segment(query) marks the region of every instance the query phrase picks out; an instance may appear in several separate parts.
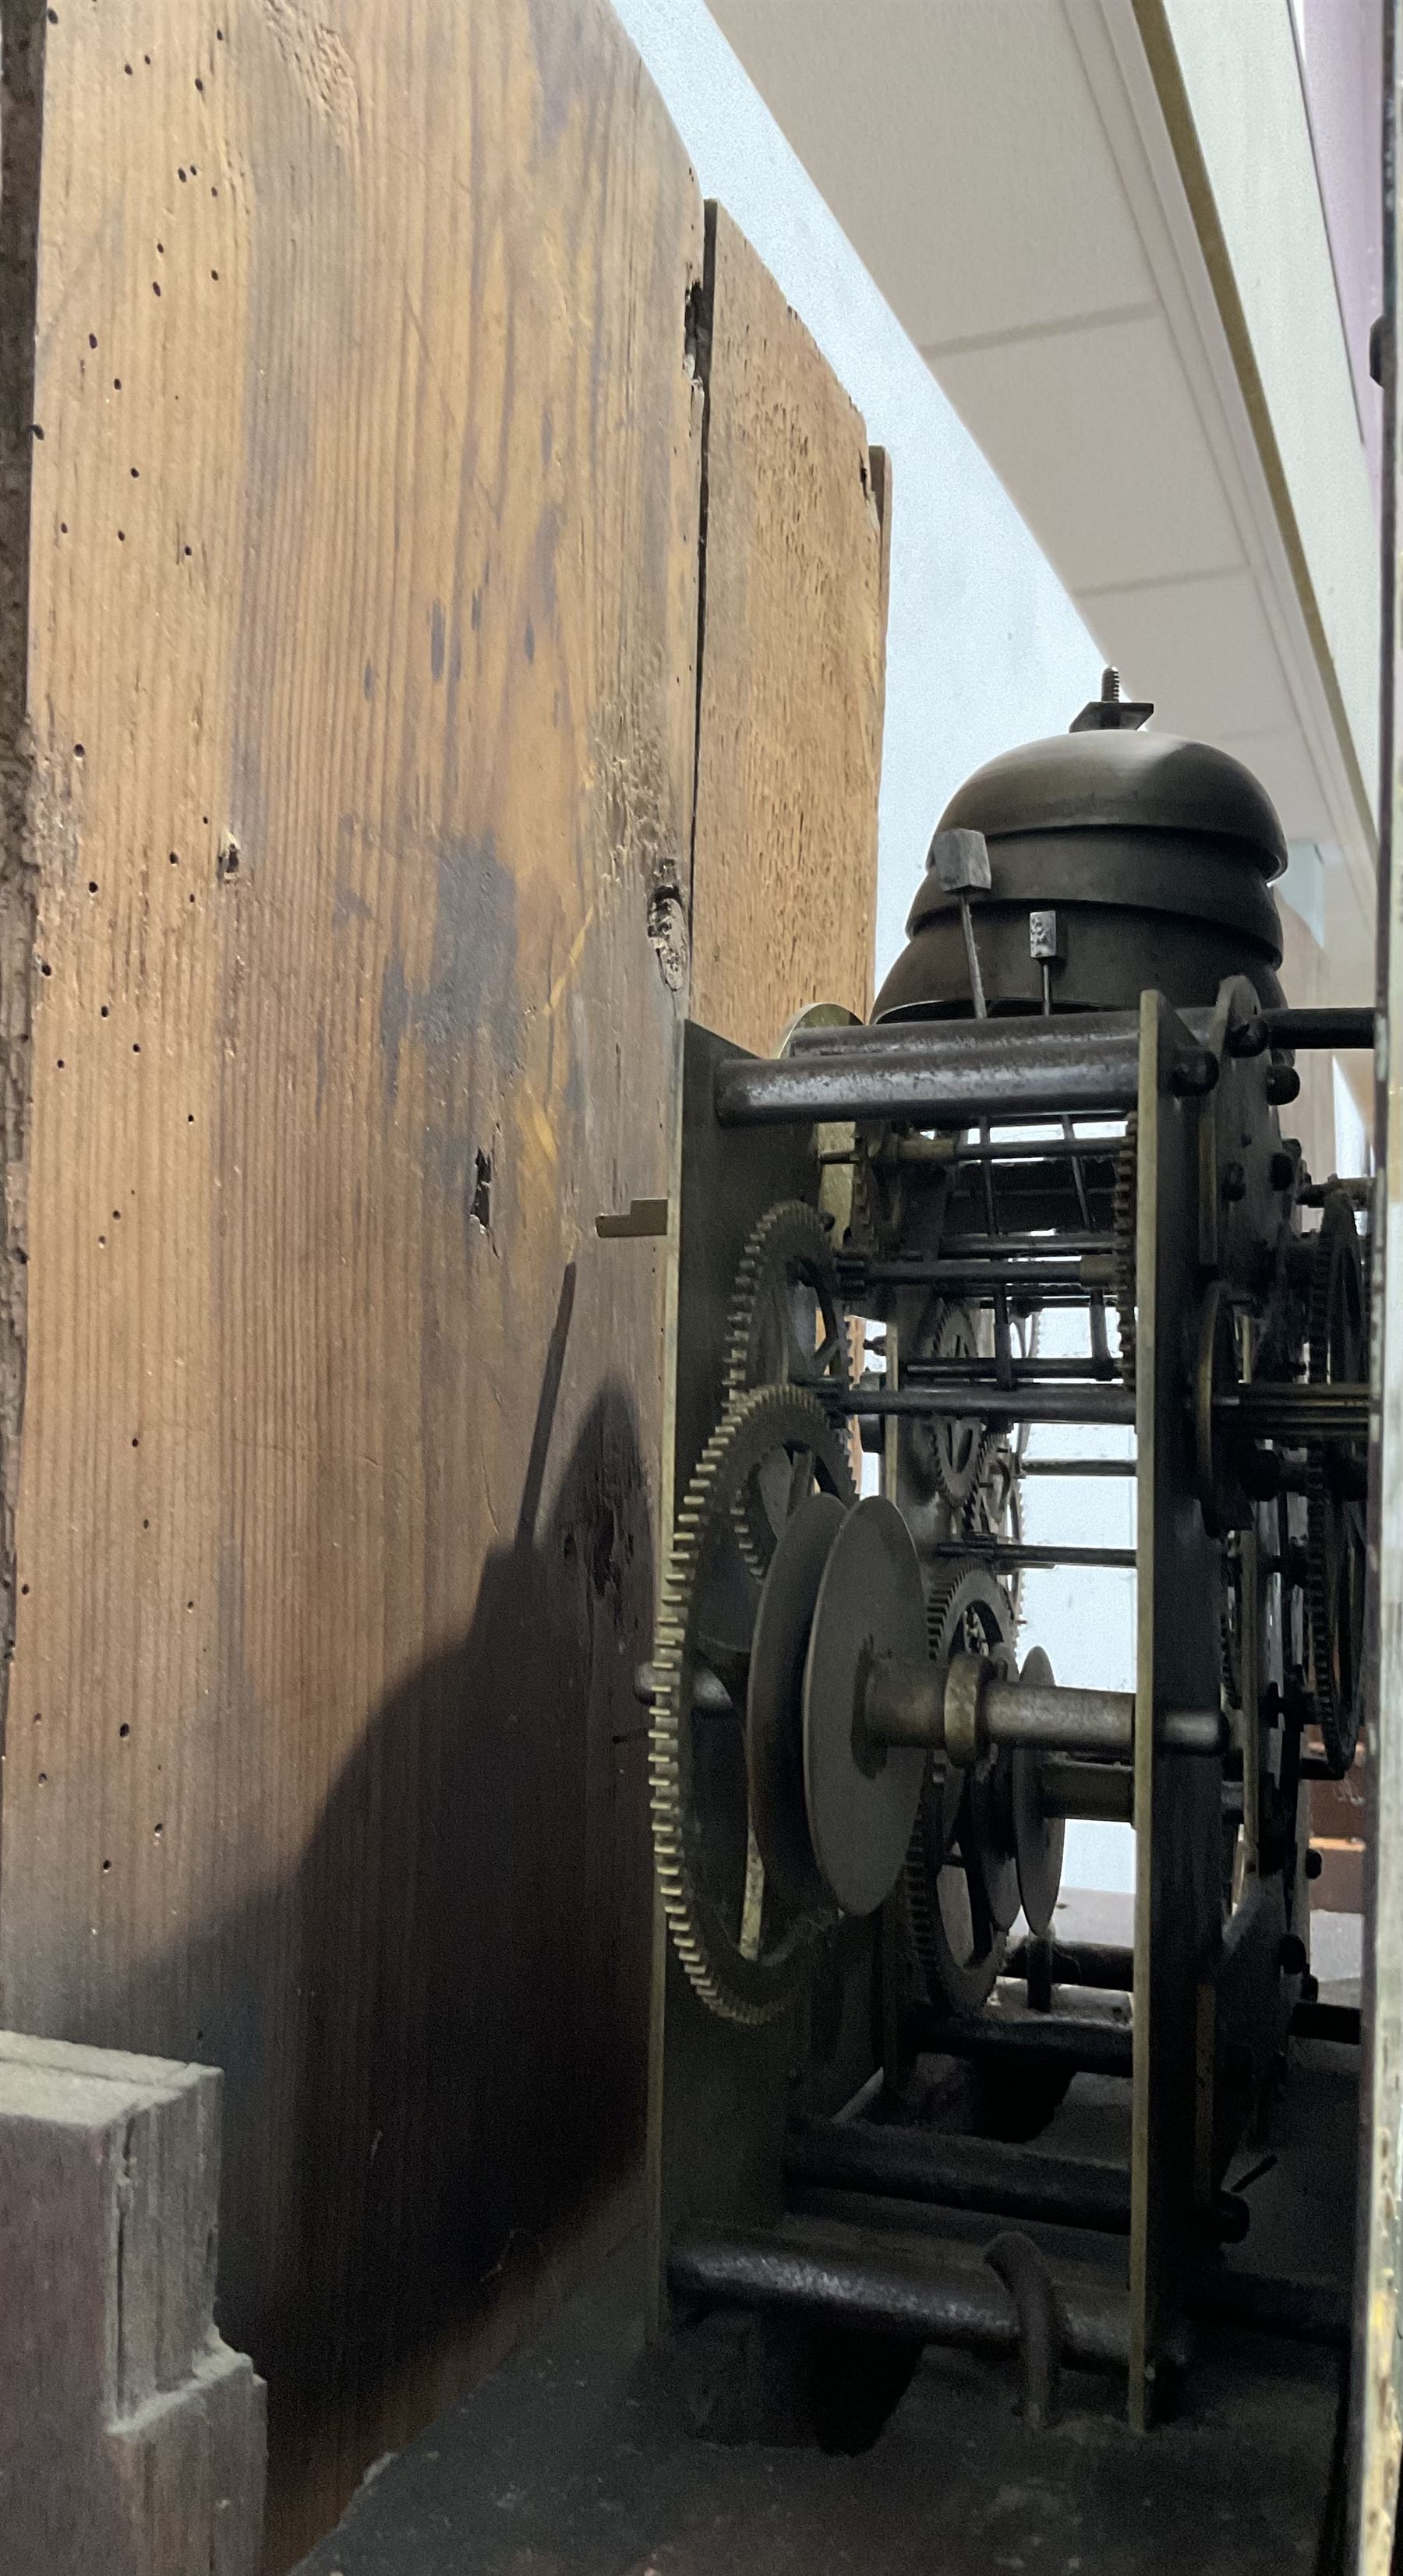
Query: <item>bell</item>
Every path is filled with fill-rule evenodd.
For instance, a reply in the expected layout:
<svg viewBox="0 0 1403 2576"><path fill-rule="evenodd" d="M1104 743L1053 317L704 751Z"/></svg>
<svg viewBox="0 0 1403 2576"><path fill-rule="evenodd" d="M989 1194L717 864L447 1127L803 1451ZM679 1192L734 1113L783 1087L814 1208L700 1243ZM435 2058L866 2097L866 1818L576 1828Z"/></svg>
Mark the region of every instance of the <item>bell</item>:
<svg viewBox="0 0 1403 2576"><path fill-rule="evenodd" d="M966 1016L975 1008L961 908L966 908L989 1014L1134 1008L1151 986L1180 1008L1211 1007L1225 976L1246 975L1264 1008L1281 1004L1282 932L1271 884L1286 867L1287 847L1271 798L1244 765L1215 746L1141 730L1153 707L1120 699L1117 674L1107 671L1101 698L1082 710L1068 734L1021 746L985 764L961 786L943 812L907 926L908 942L874 1003L874 1020ZM987 875L947 863L955 833L967 847L980 835L987 849Z"/></svg>

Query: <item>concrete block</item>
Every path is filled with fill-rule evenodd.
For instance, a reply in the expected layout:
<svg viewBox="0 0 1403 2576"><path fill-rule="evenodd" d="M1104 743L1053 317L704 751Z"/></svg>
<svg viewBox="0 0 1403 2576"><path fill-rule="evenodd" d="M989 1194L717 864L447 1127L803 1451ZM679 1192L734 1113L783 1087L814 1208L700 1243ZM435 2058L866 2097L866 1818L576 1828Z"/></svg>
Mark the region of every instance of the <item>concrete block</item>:
<svg viewBox="0 0 1403 2576"><path fill-rule="evenodd" d="M141 2537L143 2554L136 2563L154 2571L199 2571L199 2576L256 2576L261 2554L263 2460L266 2436L264 2390L248 2359L212 2336L180 2387L156 2394L109 2430L108 2441L126 2528Z"/></svg>
<svg viewBox="0 0 1403 2576"><path fill-rule="evenodd" d="M217 2218L220 2078L217 2071L0 2032L0 2516L6 2576L86 2576L96 2567L129 2576L254 2576L260 2551L264 2450L264 2391L248 2360L223 2345L212 2324Z"/></svg>

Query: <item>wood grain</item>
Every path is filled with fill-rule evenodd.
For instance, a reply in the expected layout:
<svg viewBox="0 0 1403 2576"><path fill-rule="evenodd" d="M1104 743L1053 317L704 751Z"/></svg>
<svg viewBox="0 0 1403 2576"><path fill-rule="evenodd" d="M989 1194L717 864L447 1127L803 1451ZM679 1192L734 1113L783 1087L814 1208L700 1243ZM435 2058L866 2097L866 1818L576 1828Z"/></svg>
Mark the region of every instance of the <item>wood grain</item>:
<svg viewBox="0 0 1403 2576"><path fill-rule="evenodd" d="M56 0L6 0L0 232L0 1053L6 1225L0 1256L0 1617L14 1628L0 1840L0 2018L46 2034L220 2063L226 2075L219 2321L270 2380L272 2568L326 2527L364 2466L499 2356L625 2223L641 2141L650 1898L643 1725L631 1681L651 1626L661 1397L660 1249L594 1240L595 1213L660 1191L695 879L696 1015L762 1047L806 1000L869 995L884 611L883 534L861 422L750 250L718 215L705 296L701 205L684 153L604 0ZM709 460L704 663L697 679L703 399Z"/></svg>
<svg viewBox="0 0 1403 2576"><path fill-rule="evenodd" d="M861 419L799 318L724 209L708 206L706 279L699 339L706 382L703 591L693 897L693 1017L736 1042L769 1054L794 1012L815 1000L840 1002L866 1016L872 990L886 612L885 457L874 463Z"/></svg>
<svg viewBox="0 0 1403 2576"><path fill-rule="evenodd" d="M617 2224L639 2145L649 1911L642 1723L631 1682L650 1619L661 1334L657 1247L594 1243L596 1210L663 1189L664 1102L681 999L694 747L699 403L683 323L701 263L701 210L685 155L603 0L108 0L6 1L4 32L44 46L32 375L25 687L5 692L6 950L34 963L28 1073L9 1131L6 1313L19 1315L26 1382L0 1893L1 2018L46 2033L218 2062L227 2072L220 2322L270 2380L276 2564L330 2520L364 2465L493 2355ZM7 418L25 406L22 327L8 340Z"/></svg>

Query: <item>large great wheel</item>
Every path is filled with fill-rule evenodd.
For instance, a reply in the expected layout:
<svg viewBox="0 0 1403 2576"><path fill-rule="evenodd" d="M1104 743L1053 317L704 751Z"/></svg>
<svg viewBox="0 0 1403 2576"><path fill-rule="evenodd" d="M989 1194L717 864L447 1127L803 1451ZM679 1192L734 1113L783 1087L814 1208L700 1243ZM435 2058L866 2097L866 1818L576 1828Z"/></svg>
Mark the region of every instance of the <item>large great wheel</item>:
<svg viewBox="0 0 1403 2576"><path fill-rule="evenodd" d="M794 1903L765 1868L752 1810L745 1716L762 1591L748 1558L764 1533L772 1561L789 1522L818 1491L849 1507L857 1501L846 1446L811 1395L782 1387L761 1387L739 1398L707 1444L678 1513L657 1623L649 1768L656 1872L671 1936L686 1973L701 1999L723 2018L755 2026L774 2018L794 1998L837 1912L823 1901Z"/></svg>

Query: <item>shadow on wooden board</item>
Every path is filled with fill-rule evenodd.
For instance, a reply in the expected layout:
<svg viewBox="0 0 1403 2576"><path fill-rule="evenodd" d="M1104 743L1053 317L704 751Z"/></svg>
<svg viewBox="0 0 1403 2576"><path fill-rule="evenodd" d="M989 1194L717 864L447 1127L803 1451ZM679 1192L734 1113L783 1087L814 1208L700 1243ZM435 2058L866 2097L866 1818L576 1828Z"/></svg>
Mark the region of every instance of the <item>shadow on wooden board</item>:
<svg viewBox="0 0 1403 2576"><path fill-rule="evenodd" d="M227 2073L219 2316L257 2356L270 2388L271 2524L304 2523L307 2493L325 2490L325 2448L354 2456L356 2425L389 2440L461 2381L463 2327L472 2320L480 2367L516 2336L535 2290L552 2297L551 2254L612 2241L628 2211L642 2117L647 1945L628 1931L651 1915L649 1857L638 1830L648 1720L631 1696L651 1617L654 1566L647 1490L631 1393L608 1383L593 1398L546 1513L539 1517L560 1380L568 1367L574 1272L567 1270L538 1406L526 1489L512 1543L488 1554L465 1634L406 1678L373 1713L288 1880L271 1882L222 1925L208 1962L183 1939L130 1987L113 2018L129 2029L165 2028L182 1991L207 1996L200 2046ZM264 1959L273 1952L296 1999L280 2128L268 2134Z"/></svg>
<svg viewBox="0 0 1403 2576"><path fill-rule="evenodd" d="M650 1906L643 1718L632 1689L650 1610L662 1324L659 1247L595 1242L597 1211L666 1188L666 1109L685 980L694 743L699 395L686 337L703 217L688 159L605 0L5 0L0 384L9 536L0 595L4 1213L0 1276L0 1625L12 1636L0 1867L0 2016L22 2029L221 2063L227 2074L219 2321L272 2384L269 2563L299 2555L372 2459L495 2355L611 2234L639 2136Z"/></svg>
<svg viewBox="0 0 1403 2576"><path fill-rule="evenodd" d="M861 424L748 245L717 225L711 352L696 343L704 216L688 158L606 0L5 0L0 267L0 1072L0 1643L12 1639L0 1841L0 2017L25 2030L215 2062L226 2069L219 2323L271 2382L270 2567L285 2565L331 2522L367 2464L488 2367L623 2229L640 2141L651 1897L644 1719L632 1689L651 1619L661 1402L662 1262L657 1245L595 1241L597 1211L665 1191L674 1045L687 994L693 867L751 907L692 989L698 1015L767 1045L798 1001L866 994L880 747L881 539ZM704 706L697 694L701 419L708 362L717 376ZM701 812L692 793L699 722L720 744ZM781 917L749 877L783 869Z"/></svg>

